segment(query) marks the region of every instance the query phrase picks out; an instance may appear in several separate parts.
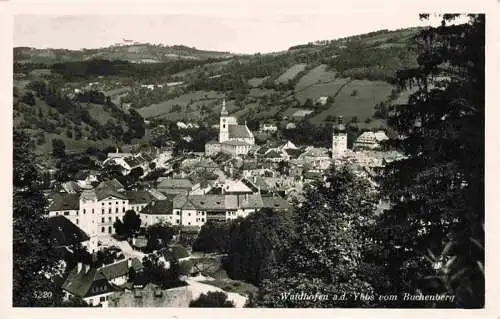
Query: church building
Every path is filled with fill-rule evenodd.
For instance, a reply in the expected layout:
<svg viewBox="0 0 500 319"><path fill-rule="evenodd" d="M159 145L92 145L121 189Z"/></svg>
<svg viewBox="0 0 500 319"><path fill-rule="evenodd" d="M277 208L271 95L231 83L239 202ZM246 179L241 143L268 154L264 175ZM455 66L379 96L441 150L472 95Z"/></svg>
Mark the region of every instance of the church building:
<svg viewBox="0 0 500 319"><path fill-rule="evenodd" d="M255 146L255 139L253 134L247 126L246 124L242 125L238 124L236 117L230 116L227 112L224 99L220 116L219 133L219 141L209 141L205 146L205 154L209 156L220 152L232 155L233 156L246 155L254 144Z"/></svg>

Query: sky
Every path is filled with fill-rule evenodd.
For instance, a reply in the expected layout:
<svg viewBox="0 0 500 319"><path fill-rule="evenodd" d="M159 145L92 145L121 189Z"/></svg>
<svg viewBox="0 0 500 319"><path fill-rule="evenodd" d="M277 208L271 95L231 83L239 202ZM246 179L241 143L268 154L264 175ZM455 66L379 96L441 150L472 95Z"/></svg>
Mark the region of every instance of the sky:
<svg viewBox="0 0 500 319"><path fill-rule="evenodd" d="M56 48L75 49L104 47L128 39L143 43L171 45L180 44L201 49L237 53L265 53L285 50L294 45L320 40L327 40L384 29L395 29L414 26L421 26L438 23L437 17L431 21L420 21L416 12L408 12L393 11L388 13L367 14L310 14L254 15L250 14L230 15L215 14L197 15L182 14L168 15L33 15L18 14L14 19L14 46L26 46L40 48Z"/></svg>

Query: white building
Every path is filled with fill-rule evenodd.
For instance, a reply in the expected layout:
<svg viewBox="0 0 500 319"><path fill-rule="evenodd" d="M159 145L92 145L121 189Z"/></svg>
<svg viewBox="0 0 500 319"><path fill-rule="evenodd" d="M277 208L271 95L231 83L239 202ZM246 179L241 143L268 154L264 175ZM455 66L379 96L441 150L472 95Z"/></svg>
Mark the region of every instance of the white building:
<svg viewBox="0 0 500 319"><path fill-rule="evenodd" d="M339 116L337 125L335 125L333 129L332 140L332 158L336 159L337 158L342 157L345 153L347 149L347 131L345 126L342 122L342 117L340 117Z"/></svg>
<svg viewBox="0 0 500 319"><path fill-rule="evenodd" d="M218 142L212 141L208 142L205 146L205 155L212 155L219 152L227 153L233 156L246 155L250 150L253 145L255 145L255 137L246 124L242 125L239 125L236 118L232 116L229 116L225 106L225 101L224 99L221 112L219 128L219 138Z"/></svg>
<svg viewBox="0 0 500 319"><path fill-rule="evenodd" d="M381 147L381 143L389 139L385 133L384 131L379 131L375 132L367 131L368 132L363 132L356 140L353 145L353 148L358 149L377 149Z"/></svg>

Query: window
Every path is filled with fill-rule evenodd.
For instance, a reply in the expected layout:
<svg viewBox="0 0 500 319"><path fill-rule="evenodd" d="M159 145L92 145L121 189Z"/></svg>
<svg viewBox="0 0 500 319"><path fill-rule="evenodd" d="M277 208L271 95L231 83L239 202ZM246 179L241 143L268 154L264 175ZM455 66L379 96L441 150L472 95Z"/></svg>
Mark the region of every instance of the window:
<svg viewBox="0 0 500 319"><path fill-rule="evenodd" d="M109 205L113 204L110 202L112 201L108 202L108 206Z"/></svg>
<svg viewBox="0 0 500 319"><path fill-rule="evenodd" d="M200 220L203 222L206 220L203 218Z"/></svg>
<svg viewBox="0 0 500 319"><path fill-rule="evenodd" d="M100 297L100 302L104 302L105 301L105 297Z"/></svg>
<svg viewBox="0 0 500 319"><path fill-rule="evenodd" d="M111 213L111 208L109 208L108 211L108 213Z"/></svg>
<svg viewBox="0 0 500 319"><path fill-rule="evenodd" d="M106 232L105 231L105 227L102 227L101 230L102 233Z"/></svg>
<svg viewBox="0 0 500 319"><path fill-rule="evenodd" d="M83 214L85 214L86 213L86 209L83 209Z"/></svg>
<svg viewBox="0 0 500 319"><path fill-rule="evenodd" d="M112 217L109 217L109 222L112 222Z"/></svg>
<svg viewBox="0 0 500 319"><path fill-rule="evenodd" d="M110 225L108 228L108 233L112 233L112 228Z"/></svg>
<svg viewBox="0 0 500 319"><path fill-rule="evenodd" d="M123 207L122 210L122 212L125 212L125 207Z"/></svg>
<svg viewBox="0 0 500 319"><path fill-rule="evenodd" d="M197 217L196 222L199 222L199 218L198 219Z"/></svg>
<svg viewBox="0 0 500 319"><path fill-rule="evenodd" d="M92 208L92 214L94 214L94 208Z"/></svg>
<svg viewBox="0 0 500 319"><path fill-rule="evenodd" d="M102 214L106 213L105 212L103 208L102 210Z"/></svg>
<svg viewBox="0 0 500 319"><path fill-rule="evenodd" d="M93 299L89 299L89 304L92 305L93 303Z"/></svg>
<svg viewBox="0 0 500 319"><path fill-rule="evenodd" d="M115 218L115 221L118 221L119 219L117 215Z"/></svg>
<svg viewBox="0 0 500 319"><path fill-rule="evenodd" d="M189 223L188 221L188 225L191 225L190 221Z"/></svg>
<svg viewBox="0 0 500 319"><path fill-rule="evenodd" d="M58 214L60 213L56 212L56 216L60 215Z"/></svg>
<svg viewBox="0 0 500 319"><path fill-rule="evenodd" d="M125 201L123 201L122 204L125 204Z"/></svg>
<svg viewBox="0 0 500 319"><path fill-rule="evenodd" d="M78 225L79 224L79 220L77 218L76 220L76 224Z"/></svg>
<svg viewBox="0 0 500 319"><path fill-rule="evenodd" d="M118 205L118 201L116 201L115 204Z"/></svg>
<svg viewBox="0 0 500 319"><path fill-rule="evenodd" d="M104 216L101 220L102 223L106 222L105 221Z"/></svg>
<svg viewBox="0 0 500 319"><path fill-rule="evenodd" d="M65 214L63 215L68 216L69 214L69 212L67 211L63 213Z"/></svg>
<svg viewBox="0 0 500 319"><path fill-rule="evenodd" d="M180 224L180 220L178 218L176 221L177 224Z"/></svg>
<svg viewBox="0 0 500 319"><path fill-rule="evenodd" d="M119 211L118 206L116 209L116 213L120 212Z"/></svg>
<svg viewBox="0 0 500 319"><path fill-rule="evenodd" d="M102 205L104 206L105 204L103 201Z"/></svg>
<svg viewBox="0 0 500 319"><path fill-rule="evenodd" d="M190 212L189 214L188 212L188 216L191 216Z"/></svg>
<svg viewBox="0 0 500 319"><path fill-rule="evenodd" d="M179 211L178 212L177 210L176 215L179 215Z"/></svg>

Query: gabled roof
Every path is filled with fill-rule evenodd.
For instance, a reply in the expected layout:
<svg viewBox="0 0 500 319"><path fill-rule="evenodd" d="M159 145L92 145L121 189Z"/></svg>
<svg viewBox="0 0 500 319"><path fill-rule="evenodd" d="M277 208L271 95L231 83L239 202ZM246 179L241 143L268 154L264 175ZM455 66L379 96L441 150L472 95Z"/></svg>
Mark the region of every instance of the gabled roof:
<svg viewBox="0 0 500 319"><path fill-rule="evenodd" d="M94 268L89 269L87 273L83 268L79 273L76 265L71 271L63 284L61 288L67 291L76 296L81 297L89 296L91 285L96 281L106 279L101 272ZM105 289L102 293L110 292L114 291L111 285L107 284Z"/></svg>
<svg viewBox="0 0 500 319"><path fill-rule="evenodd" d="M291 158L295 159L299 157L303 152L303 150L299 149L286 149L284 150Z"/></svg>
<svg viewBox="0 0 500 319"><path fill-rule="evenodd" d="M103 274L106 279L111 280L125 275L129 273L128 260L126 259L109 265L106 265L98 269ZM137 271L144 269L143 264L136 258L132 258L131 263L132 261L132 267Z"/></svg>
<svg viewBox="0 0 500 319"><path fill-rule="evenodd" d="M228 127L229 138L251 138L252 136L251 132L250 131L246 125L230 124Z"/></svg>
<svg viewBox="0 0 500 319"><path fill-rule="evenodd" d="M128 199L126 195L126 194L118 192L115 190L111 189L107 189L101 188L103 189L96 189L95 191L97 200L99 201L106 198L112 197L121 199L125 200Z"/></svg>
<svg viewBox="0 0 500 319"><path fill-rule="evenodd" d="M80 243L89 240L88 235L64 216L55 216L47 218L47 223L50 229L51 233L51 238L56 246L66 246L76 242Z"/></svg>
<svg viewBox="0 0 500 319"><path fill-rule="evenodd" d="M50 203L49 207L49 211L53 211L74 210L79 210L79 194L61 193L53 193L49 195L49 201Z"/></svg>
<svg viewBox="0 0 500 319"><path fill-rule="evenodd" d="M182 189L192 189L193 185L189 179L175 179L171 178L173 179L165 179L161 181L157 188L163 188Z"/></svg>
<svg viewBox="0 0 500 319"><path fill-rule="evenodd" d="M192 202L191 202L187 192L183 192L176 195L173 200L173 208L176 209L182 209L191 210L195 209L195 207Z"/></svg>
<svg viewBox="0 0 500 319"><path fill-rule="evenodd" d="M116 179L112 179L114 180L107 180L100 183L96 188L96 190L105 188L108 189L113 189L117 191L123 190L124 188L124 186Z"/></svg>
<svg viewBox="0 0 500 319"><path fill-rule="evenodd" d="M219 210L226 211L225 195L189 195L189 200L197 209L204 210Z"/></svg>
<svg viewBox="0 0 500 319"><path fill-rule="evenodd" d="M240 180L236 181L227 180L222 187L225 193L252 193L252 190L247 186Z"/></svg>
<svg viewBox="0 0 500 319"><path fill-rule="evenodd" d="M152 197L148 192L144 191L128 191L124 194L129 200L129 204L139 204L148 203L152 201Z"/></svg>
<svg viewBox="0 0 500 319"><path fill-rule="evenodd" d="M149 193L153 199L158 200L162 200L166 199L166 196L164 195L159 191L155 189L151 189L150 188Z"/></svg>
<svg viewBox="0 0 500 319"><path fill-rule="evenodd" d="M139 213L143 214L150 215L167 215L172 214L173 207L173 203L172 200L168 199L153 201L143 208L143 210Z"/></svg>

